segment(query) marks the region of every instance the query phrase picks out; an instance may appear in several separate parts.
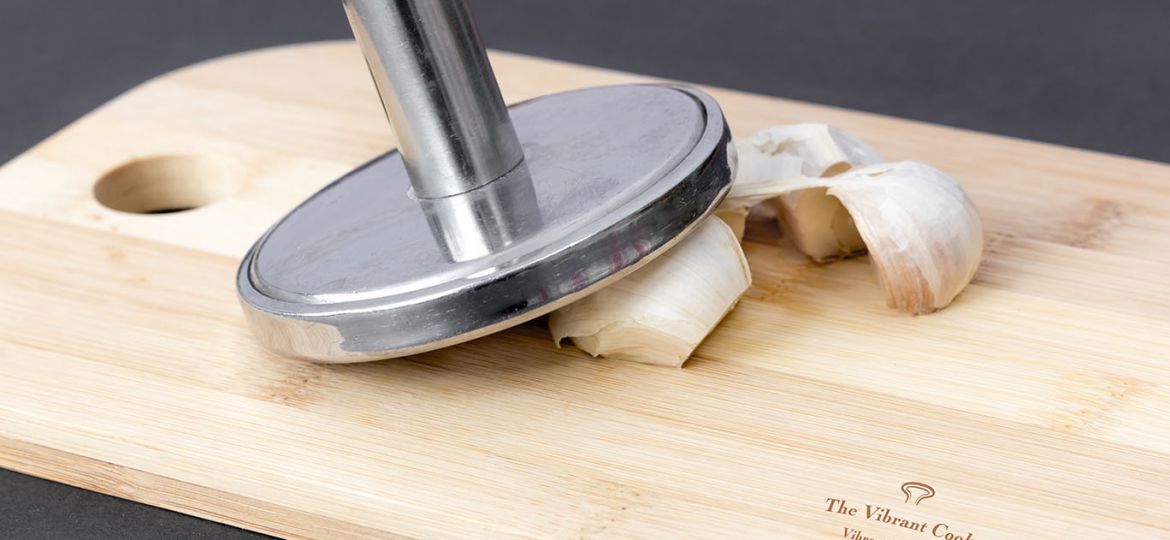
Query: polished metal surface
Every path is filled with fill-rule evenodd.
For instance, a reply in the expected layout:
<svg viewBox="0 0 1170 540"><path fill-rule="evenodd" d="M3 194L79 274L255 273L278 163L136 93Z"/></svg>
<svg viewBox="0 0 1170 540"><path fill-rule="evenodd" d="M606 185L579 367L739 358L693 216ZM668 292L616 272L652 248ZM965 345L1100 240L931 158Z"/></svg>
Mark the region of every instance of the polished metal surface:
<svg viewBox="0 0 1170 540"><path fill-rule="evenodd" d="M388 153L326 187L288 215L257 242L241 264L237 282L245 310L263 344L283 354L329 362L348 362L413 354L461 342L529 320L583 296L653 258L689 232L725 195L731 184L730 135L718 105L710 96L692 88L663 85L633 85L580 90L536 99L513 106L510 113L526 158L521 166L489 185L452 197L428 200L412 196L408 172L399 153Z"/></svg>
<svg viewBox="0 0 1170 540"><path fill-rule="evenodd" d="M474 23L463 0L344 0L344 6L354 33L366 59L388 117L399 139L399 148L418 196L428 198L445 197L474 189L506 174L521 162L523 154Z"/></svg>

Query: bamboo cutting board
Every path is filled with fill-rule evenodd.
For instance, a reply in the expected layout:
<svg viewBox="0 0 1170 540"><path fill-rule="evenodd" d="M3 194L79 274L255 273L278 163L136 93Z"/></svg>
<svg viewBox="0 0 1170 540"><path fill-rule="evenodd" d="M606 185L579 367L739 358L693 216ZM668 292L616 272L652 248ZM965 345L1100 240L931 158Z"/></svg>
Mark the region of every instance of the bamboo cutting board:
<svg viewBox="0 0 1170 540"><path fill-rule="evenodd" d="M856 538L1168 538L1170 528L1170 166L712 88L741 138L769 124L824 120L853 131L895 160L912 158L934 164L957 177L980 207L988 233L987 257L972 286L944 312L915 319L889 310L864 258L817 267L757 223L746 247L756 282L736 309L681 371L592 359L569 347L557 350L538 323L411 359L347 366L321 366L276 358L252 342L235 297L233 276L239 257L267 226L316 189L394 144L360 55L352 44L339 42L275 48L207 62L146 83L66 128L0 170L0 466L281 536ZM493 63L509 102L583 86L639 81L642 77L498 53ZM95 194L111 206L142 212L204 205L186 212L146 214L113 211L95 200Z"/></svg>

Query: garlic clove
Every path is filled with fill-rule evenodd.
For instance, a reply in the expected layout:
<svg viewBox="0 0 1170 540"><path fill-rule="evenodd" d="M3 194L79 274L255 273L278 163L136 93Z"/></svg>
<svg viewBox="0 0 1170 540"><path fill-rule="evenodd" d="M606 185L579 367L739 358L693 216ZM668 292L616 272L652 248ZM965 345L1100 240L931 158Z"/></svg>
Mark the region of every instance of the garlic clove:
<svg viewBox="0 0 1170 540"><path fill-rule="evenodd" d="M828 195L826 188L814 188L780 196L768 202L776 212L782 230L789 234L797 248L817 262L826 262L864 253L866 248L849 214L838 200Z"/></svg>
<svg viewBox="0 0 1170 540"><path fill-rule="evenodd" d="M731 227L719 219L707 219L692 233L668 251L646 265L607 287L552 313L549 320L550 331L556 344L568 337L580 348L591 355L675 367L681 366L705 337L736 304L751 282L750 271L738 239Z"/></svg>
<svg viewBox="0 0 1170 540"><path fill-rule="evenodd" d="M752 207L747 204L737 204L733 201L729 202L725 201L718 206L714 213L716 217L728 225L737 239L742 241L745 233L747 217Z"/></svg>
<svg viewBox="0 0 1170 540"><path fill-rule="evenodd" d="M757 183L797 176L812 177L833 176L857 166L879 163L883 160L877 151L854 136L834 126L809 123L769 127L737 146L741 164L736 180L737 184ZM824 189L810 189L782 195L768 201L779 217L782 227L792 238L798 249L819 262L855 255L864 252L865 246L852 223L850 216L836 199L827 195Z"/></svg>
<svg viewBox="0 0 1170 540"><path fill-rule="evenodd" d="M982 258L983 246L983 228L978 213L968 195L952 178L932 166L916 162L900 162L867 166L833 177L827 193L840 201L850 214L860 236L864 240L890 307L914 314L930 313L947 306L972 279Z"/></svg>
<svg viewBox="0 0 1170 540"><path fill-rule="evenodd" d="M734 185L728 197L742 204L815 190L839 201L850 217L849 223L868 250L889 306L913 314L931 313L948 305L971 280L982 257L983 241L982 224L975 207L965 192L951 177L931 166L916 162L900 162L867 166L828 178L792 178ZM817 216L812 225L798 224L807 230L814 227L846 226ZM803 215L796 213L793 217L800 220Z"/></svg>

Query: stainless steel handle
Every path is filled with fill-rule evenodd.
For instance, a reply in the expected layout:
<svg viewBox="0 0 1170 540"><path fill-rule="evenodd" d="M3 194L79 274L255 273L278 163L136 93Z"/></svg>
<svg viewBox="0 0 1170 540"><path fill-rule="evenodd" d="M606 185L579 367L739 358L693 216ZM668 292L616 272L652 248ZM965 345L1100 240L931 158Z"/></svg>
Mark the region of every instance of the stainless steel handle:
<svg viewBox="0 0 1170 540"><path fill-rule="evenodd" d="M524 159L522 150L470 12L464 0L342 0L351 26L368 64L388 118L398 138L399 146L416 195L423 198L439 198L466 192L489 183L515 168Z"/></svg>

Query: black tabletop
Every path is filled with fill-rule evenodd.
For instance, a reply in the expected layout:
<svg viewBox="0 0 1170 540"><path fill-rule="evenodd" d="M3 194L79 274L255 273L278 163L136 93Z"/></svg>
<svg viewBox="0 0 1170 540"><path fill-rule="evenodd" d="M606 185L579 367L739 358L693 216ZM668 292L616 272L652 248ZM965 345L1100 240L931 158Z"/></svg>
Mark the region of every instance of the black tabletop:
<svg viewBox="0 0 1170 540"><path fill-rule="evenodd" d="M1161 161L1170 161L1170 4L1165 0L981 0L977 2L926 0L872 1L858 0L469 0L488 47L569 61L851 108ZM201 0L197 2L159 2L151 0L6 0L0 4L0 163L8 160L86 112L144 80L192 62L247 49L294 42L350 37L338 2L317 0ZM243 538L260 536L226 526L18 474L0 469L0 538Z"/></svg>

